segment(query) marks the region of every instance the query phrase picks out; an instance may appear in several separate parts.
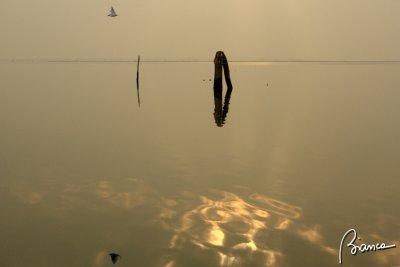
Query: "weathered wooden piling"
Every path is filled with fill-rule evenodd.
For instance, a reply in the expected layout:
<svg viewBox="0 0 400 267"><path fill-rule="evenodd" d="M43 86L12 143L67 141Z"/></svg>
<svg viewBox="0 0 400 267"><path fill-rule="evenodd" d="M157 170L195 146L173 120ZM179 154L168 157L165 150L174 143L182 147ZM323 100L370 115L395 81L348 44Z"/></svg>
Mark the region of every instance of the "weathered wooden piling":
<svg viewBox="0 0 400 267"><path fill-rule="evenodd" d="M214 102L215 106L214 111L214 115L215 121L218 127L222 127L225 122L226 117L229 109L229 103L233 87L231 82L228 61L223 51L217 51L214 60L215 67L214 78ZM223 78L222 73L224 73L225 79L227 86L227 90L224 101L224 104L222 104Z"/></svg>
<svg viewBox="0 0 400 267"><path fill-rule="evenodd" d="M229 65L226 56L223 51L217 51L215 57L214 61L215 67L214 81L219 80L222 82L222 70L223 70L225 78L226 83L228 88L231 88L232 86L230 75Z"/></svg>

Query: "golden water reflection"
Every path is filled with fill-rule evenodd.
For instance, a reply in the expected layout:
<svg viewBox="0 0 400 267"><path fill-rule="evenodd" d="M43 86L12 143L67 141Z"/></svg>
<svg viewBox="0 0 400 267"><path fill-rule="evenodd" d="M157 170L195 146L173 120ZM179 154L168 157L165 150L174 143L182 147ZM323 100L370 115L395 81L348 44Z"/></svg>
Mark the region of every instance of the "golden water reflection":
<svg viewBox="0 0 400 267"><path fill-rule="evenodd" d="M159 210L158 218L154 218L171 236L157 266L170 267L187 266L188 262L195 266L246 266L289 266L285 258L285 251L283 247L288 240L295 238L304 242L326 255L336 257L338 250L326 244L319 225L306 225L302 222L303 208L259 193L236 193L225 191L212 190L206 194L199 194L189 191L181 191L176 197L159 195L156 190L142 181L135 179L131 179L130 183L135 186L135 190L126 186L117 188L111 181L101 181L96 184L95 193L98 198L122 209L131 210L141 205L151 205L152 209Z"/></svg>
<svg viewBox="0 0 400 267"><path fill-rule="evenodd" d="M287 231L307 241L311 244L319 246L324 251L330 254L336 253L334 249L326 245L324 239L316 226L306 227L297 221L302 215L302 208L284 202L258 193L251 194L245 199L231 192L214 192L215 198L203 195L198 196L199 204L179 215L176 222L173 218L178 215L176 211L179 204L171 200L165 202L166 206L162 209L160 216L164 227L173 233L169 246L170 250L174 252L165 262L162 266L169 267L184 266L183 258L176 257L176 253L187 253L187 247L217 255L216 266L245 266L249 264L253 266L284 266L285 258L279 242L268 240L268 236L273 236L280 232Z"/></svg>
<svg viewBox="0 0 400 267"><path fill-rule="evenodd" d="M327 235L333 227L322 226L309 219L305 208L242 187L234 188L229 191L210 190L163 192L144 180L133 178L125 178L117 180L106 179L85 183L52 184L53 190L44 191L42 186L31 186L28 181L14 182L8 191L20 204L33 212L30 216L47 217L50 213L54 218L47 223L50 229L58 229L55 223L74 228L75 224L81 226L82 220L91 220L95 224L84 231L92 231L93 236L101 236L99 245L93 249L93 266L106 266L109 260L106 253L111 249L126 250L124 260L134 264L138 261L149 266L165 267L198 266L296 266L297 257L302 257L301 262L317 257L319 263L327 263L323 266L331 266L337 263L337 242ZM359 230L363 240L398 244L398 238L378 229L390 225L389 230L395 228L395 217L387 217L377 214L380 220L372 219L371 227ZM389 250L384 253L372 253L367 256L347 257L348 266L358 266L361 261L372 260L380 266L399 261L399 256L396 250ZM135 250L142 251L144 255L156 251L150 262L146 257L140 260L130 255ZM144 224L149 224L148 231L137 237ZM79 213L84 217L76 221L70 218ZM111 217L109 221L97 221ZM49 235L59 234L58 230Z"/></svg>

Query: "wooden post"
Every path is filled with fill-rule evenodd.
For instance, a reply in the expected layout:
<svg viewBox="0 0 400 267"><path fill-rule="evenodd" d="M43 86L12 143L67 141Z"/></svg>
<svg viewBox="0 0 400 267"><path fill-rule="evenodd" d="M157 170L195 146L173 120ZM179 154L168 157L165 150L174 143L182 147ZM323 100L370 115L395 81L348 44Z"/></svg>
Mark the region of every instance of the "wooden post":
<svg viewBox="0 0 400 267"><path fill-rule="evenodd" d="M223 55L223 65L225 80L228 88L232 88L232 84L231 82L229 66L228 61L224 53L222 51Z"/></svg>
<svg viewBox="0 0 400 267"><path fill-rule="evenodd" d="M214 61L215 67L214 81L217 80L221 79L222 81L222 70L223 68L226 83L228 88L232 88L232 84L231 82L229 66L228 61L223 51L217 51Z"/></svg>
<svg viewBox="0 0 400 267"><path fill-rule="evenodd" d="M214 106L215 104L214 113L215 122L218 127L222 127L225 122L226 117L229 109L229 103L232 91L232 84L231 82L228 61L223 51L217 51L214 60L215 67L214 78ZM222 94L223 84L222 71L223 69L226 82L228 88L225 97L223 106L222 102Z"/></svg>
<svg viewBox="0 0 400 267"><path fill-rule="evenodd" d="M218 51L215 56L214 62L215 66L214 81L218 80L222 80L222 71L223 57L223 53L222 51Z"/></svg>

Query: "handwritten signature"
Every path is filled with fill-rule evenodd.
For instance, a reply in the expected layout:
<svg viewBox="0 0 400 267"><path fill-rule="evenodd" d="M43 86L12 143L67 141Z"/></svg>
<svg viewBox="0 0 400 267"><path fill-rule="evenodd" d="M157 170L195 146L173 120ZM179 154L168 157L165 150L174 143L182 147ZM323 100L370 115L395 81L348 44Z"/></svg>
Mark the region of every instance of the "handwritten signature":
<svg viewBox="0 0 400 267"><path fill-rule="evenodd" d="M394 248L397 246L395 244L389 245L384 244L386 243L366 244L362 243L364 244L358 245L354 244L357 238L357 233L355 229L349 229L343 236L340 244L339 253L339 263L342 264L342 249L344 241L349 234L353 232L353 237L351 241L347 243L347 247L351 248L350 251L353 256L354 256L359 252L363 253L366 252L381 250L392 249L390 248ZM358 238L359 241L362 238Z"/></svg>

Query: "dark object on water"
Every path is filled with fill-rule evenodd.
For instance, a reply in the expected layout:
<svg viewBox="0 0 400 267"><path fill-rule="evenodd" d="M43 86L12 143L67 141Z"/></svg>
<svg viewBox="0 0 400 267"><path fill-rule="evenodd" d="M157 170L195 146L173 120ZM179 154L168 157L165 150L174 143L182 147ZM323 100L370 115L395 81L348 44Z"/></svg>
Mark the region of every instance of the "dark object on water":
<svg viewBox="0 0 400 267"><path fill-rule="evenodd" d="M108 16L113 17L114 17L118 16L115 11L113 7L111 7L110 14L108 14Z"/></svg>
<svg viewBox="0 0 400 267"><path fill-rule="evenodd" d="M214 102L215 106L214 111L214 116L217 127L222 127L225 123L226 118L229 108L229 102L231 97L232 89L232 84L231 82L228 61L223 51L218 51L215 56L214 62L215 66L214 79L214 84L213 88L214 92ZM224 104L222 103L223 95L223 73L224 75L227 86L227 90L225 95Z"/></svg>
<svg viewBox="0 0 400 267"><path fill-rule="evenodd" d="M136 79L137 91L138 105L140 108L140 99L139 84L139 69L140 59L140 55L138 56L137 65L137 75Z"/></svg>
<svg viewBox="0 0 400 267"><path fill-rule="evenodd" d="M109 254L114 265L119 259L121 259L121 256L119 254L113 253L111 253Z"/></svg>
<svg viewBox="0 0 400 267"><path fill-rule="evenodd" d="M230 72L229 68L228 61L223 51L217 51L214 60L215 68L214 77L214 81L218 80L220 79L222 83L222 69L224 74L226 83L228 88L232 88L232 85L230 76Z"/></svg>

